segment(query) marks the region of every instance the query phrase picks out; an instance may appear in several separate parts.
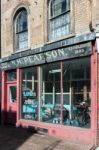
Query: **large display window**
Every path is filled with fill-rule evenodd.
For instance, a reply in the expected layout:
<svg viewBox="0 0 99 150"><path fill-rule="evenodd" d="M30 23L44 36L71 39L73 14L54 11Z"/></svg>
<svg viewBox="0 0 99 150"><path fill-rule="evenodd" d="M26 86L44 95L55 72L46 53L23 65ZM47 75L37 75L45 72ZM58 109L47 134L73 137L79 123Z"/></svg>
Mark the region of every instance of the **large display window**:
<svg viewBox="0 0 99 150"><path fill-rule="evenodd" d="M90 116L91 108L90 104L91 104L90 94L91 90L90 75L90 59L86 58L87 59L81 59L77 61L78 60L76 60L72 62L63 62L63 98L63 109L64 107L67 111L67 115L65 117L63 114L63 124L65 125L69 125L88 128L90 127ZM67 97L65 96L64 98L64 94L67 95L65 94L69 95ZM69 75L69 79L68 77Z"/></svg>
<svg viewBox="0 0 99 150"><path fill-rule="evenodd" d="M37 91L38 93L37 88L38 83L37 76L37 68L35 67L36 68L31 68L23 69L22 72L22 117L23 119L36 120L38 119L38 98L37 95L38 95Z"/></svg>
<svg viewBox="0 0 99 150"><path fill-rule="evenodd" d="M60 122L60 109L61 111L60 107L61 105L60 92L60 74L61 70L60 67L60 63L56 63L54 64L45 65L41 68L42 70L42 103L41 107L42 113L41 119L42 117L42 121L50 123L55 123L59 124Z"/></svg>
<svg viewBox="0 0 99 150"><path fill-rule="evenodd" d="M22 118L27 119L33 120L37 121L39 115L42 122L50 123L55 124L60 124L66 126L74 126L79 127L90 128L90 124L91 120L90 116L91 112L91 89L90 68L90 58L85 58L81 59L58 62L47 64L40 66L41 71L37 73L37 67L23 69L22 72ZM40 77L40 83L38 83L38 77ZM37 90L39 85L40 87L40 91ZM38 113L38 110L38 106L40 106L40 109ZM40 92L40 94L37 93ZM40 97L37 96L40 95ZM38 101L39 98L39 103Z"/></svg>
<svg viewBox="0 0 99 150"><path fill-rule="evenodd" d="M90 80L90 61L89 57L84 59L80 59L71 61L66 61L62 62L62 66L60 69L60 62L51 64L45 65L41 67L42 73L42 89L41 108L42 112L41 117L43 122L58 124L68 125L73 126L89 128L90 126L90 116L91 108L90 104L91 104L90 94L91 90L90 85L91 87Z"/></svg>

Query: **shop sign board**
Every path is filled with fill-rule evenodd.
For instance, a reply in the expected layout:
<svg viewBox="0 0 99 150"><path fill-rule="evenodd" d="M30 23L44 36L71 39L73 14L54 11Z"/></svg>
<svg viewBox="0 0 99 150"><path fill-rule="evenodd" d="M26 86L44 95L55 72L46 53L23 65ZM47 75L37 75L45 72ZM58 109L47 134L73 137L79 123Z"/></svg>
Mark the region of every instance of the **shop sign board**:
<svg viewBox="0 0 99 150"><path fill-rule="evenodd" d="M29 66L32 66L41 64L53 62L55 61L67 59L80 57L87 56L92 54L92 47L91 42L89 42L87 43L81 44L73 46L68 47L64 47L57 49L43 52L33 55L31 55L24 57L19 58L5 62L2 62L1 65L2 70L6 70L10 69L21 68Z"/></svg>

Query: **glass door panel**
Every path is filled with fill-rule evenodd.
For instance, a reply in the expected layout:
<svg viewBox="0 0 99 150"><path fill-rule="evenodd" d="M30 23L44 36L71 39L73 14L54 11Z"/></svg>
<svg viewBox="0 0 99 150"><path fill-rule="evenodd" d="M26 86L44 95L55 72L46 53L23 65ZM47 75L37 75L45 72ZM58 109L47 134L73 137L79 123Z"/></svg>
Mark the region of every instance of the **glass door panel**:
<svg viewBox="0 0 99 150"><path fill-rule="evenodd" d="M9 124L14 124L14 126L16 122L17 108L17 87L15 83L10 83L8 84L7 85L7 118L6 122Z"/></svg>
<svg viewBox="0 0 99 150"><path fill-rule="evenodd" d="M16 86L10 86L10 92L9 90L10 94L10 101L11 103L15 103L17 99L16 95L17 97L17 93Z"/></svg>

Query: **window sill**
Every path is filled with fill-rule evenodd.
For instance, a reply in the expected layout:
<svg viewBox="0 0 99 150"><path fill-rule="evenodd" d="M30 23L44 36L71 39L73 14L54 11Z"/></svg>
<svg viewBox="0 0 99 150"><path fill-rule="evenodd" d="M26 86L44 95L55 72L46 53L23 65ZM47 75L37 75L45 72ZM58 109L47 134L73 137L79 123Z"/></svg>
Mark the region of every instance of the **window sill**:
<svg viewBox="0 0 99 150"><path fill-rule="evenodd" d="M29 46L28 48L19 50L17 51L15 51L11 53L12 55L17 53L21 53L21 52L30 50L31 48Z"/></svg>
<svg viewBox="0 0 99 150"><path fill-rule="evenodd" d="M71 33L73 34L70 34L66 36L60 38L54 39L56 40L51 40L45 43L45 44L49 44L53 43L67 39L71 38L75 36L75 33Z"/></svg>

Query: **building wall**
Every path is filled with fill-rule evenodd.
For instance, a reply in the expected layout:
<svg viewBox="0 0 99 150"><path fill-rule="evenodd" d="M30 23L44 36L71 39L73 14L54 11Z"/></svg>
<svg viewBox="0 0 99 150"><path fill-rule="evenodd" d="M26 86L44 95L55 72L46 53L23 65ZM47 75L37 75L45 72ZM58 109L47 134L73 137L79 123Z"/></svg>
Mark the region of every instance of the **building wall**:
<svg viewBox="0 0 99 150"><path fill-rule="evenodd" d="M99 85L97 91L98 95L98 99L97 102L98 104L97 117L98 118L97 127L98 128L97 131L98 143L99 143ZM97 70L98 75L97 79L98 81L97 80L98 86L99 84L99 53L98 55L98 64L97 62L98 67L97 65L98 71Z"/></svg>
<svg viewBox="0 0 99 150"><path fill-rule="evenodd" d="M89 29L90 17L90 8L89 10L90 4L88 0L76 0L75 3L75 32L78 36L78 34L83 34L91 31Z"/></svg>
<svg viewBox="0 0 99 150"><path fill-rule="evenodd" d="M47 28L48 30L47 19L48 10L47 7L47 0L34 0L36 1L30 0L3 0L2 3L2 34L2 57L8 56L14 53L13 42L13 17L16 11L19 7L23 6L27 7L29 14L29 31L30 43L30 47L31 49L42 46L43 45L48 42L50 43L51 42L47 40L48 35ZM72 34L64 38L67 38L84 34L89 33L97 29L96 23L98 22L99 18L98 2L99 0L75 0L71 0L71 6L72 30ZM92 136L92 141L93 143L93 138L97 136L94 134L97 134L95 121L97 120L96 115L95 108L96 106L94 102L94 106L91 108L94 108L92 111L92 117L94 118L95 115L95 119L92 120L93 125L92 129L94 130L88 134L88 141L89 143L90 139L89 137ZM92 75L94 76L94 79L92 83L92 87L94 87L95 91L96 92L96 86L95 82L97 81L94 81L97 74L96 73L95 77L92 71ZM93 56L92 60L93 64L93 71L94 71L94 62L96 61L96 57L94 58ZM95 101L98 98L94 96L98 95L96 94L98 93L92 93ZM79 137L84 135L80 133ZM98 113L98 119L99 117L99 111ZM78 132L74 132L77 133L76 136L78 133ZM96 72L94 73L98 72L95 70ZM99 61L98 64L99 66ZM99 70L98 73L99 75ZM99 130L99 125L98 128ZM85 135L86 136L87 132Z"/></svg>
<svg viewBox="0 0 99 150"><path fill-rule="evenodd" d="M4 57L9 55L14 52L13 45L13 16L18 7L22 6L22 5L27 7L29 10L29 30L30 44L30 48L40 47L41 46L45 43L47 42L47 27L47 11L48 13L47 4L47 0L37 0L37 2L32 0L6 0L2 1L2 57ZM90 0L77 0L75 1L71 0L71 9L72 27L72 34L69 36L75 36L90 32L89 24L90 24L91 19L90 10L91 12L90 5Z"/></svg>
<svg viewBox="0 0 99 150"><path fill-rule="evenodd" d="M99 55L98 53L97 60L97 85L98 83L97 94L98 98L97 101L98 105L96 106L98 107L97 112L97 120L98 118L97 125L97 141L99 144ZM95 0L94 3L94 10L95 14L94 12L95 16L94 15L95 20L96 32L99 32L99 0ZM97 40L97 45L95 46L97 46L96 48L99 52L99 45Z"/></svg>
<svg viewBox="0 0 99 150"><path fill-rule="evenodd" d="M0 68L0 124L1 122L1 66ZM1 58L1 12L0 14L0 60ZM1 11L1 0L0 1L0 13ZM1 60L0 62L0 67L1 65Z"/></svg>
<svg viewBox="0 0 99 150"><path fill-rule="evenodd" d="M99 28L99 1L97 0L95 0L94 5L95 9L95 13L96 23L96 27L98 24L98 30Z"/></svg>
<svg viewBox="0 0 99 150"><path fill-rule="evenodd" d="M3 18L2 23L2 31L3 29L2 36L3 34L2 39L2 56L5 56L11 54L13 51L13 15L18 7L22 6L26 6L29 10L29 32L31 33L30 36L30 43L31 47L34 47L38 45L42 45L44 43L43 40L43 23L42 25L43 19L42 15L43 13L43 4L40 0L37 5L32 0L28 1L24 0L24 1L13 0L13 1L14 2L10 1L3 1L2 4L2 13L3 15L2 20ZM13 5L11 4L13 3ZM39 38L38 36L39 34Z"/></svg>
<svg viewBox="0 0 99 150"><path fill-rule="evenodd" d="M97 60L97 86L98 84L97 88L98 86L97 91L97 141L99 144L99 55L98 53Z"/></svg>

